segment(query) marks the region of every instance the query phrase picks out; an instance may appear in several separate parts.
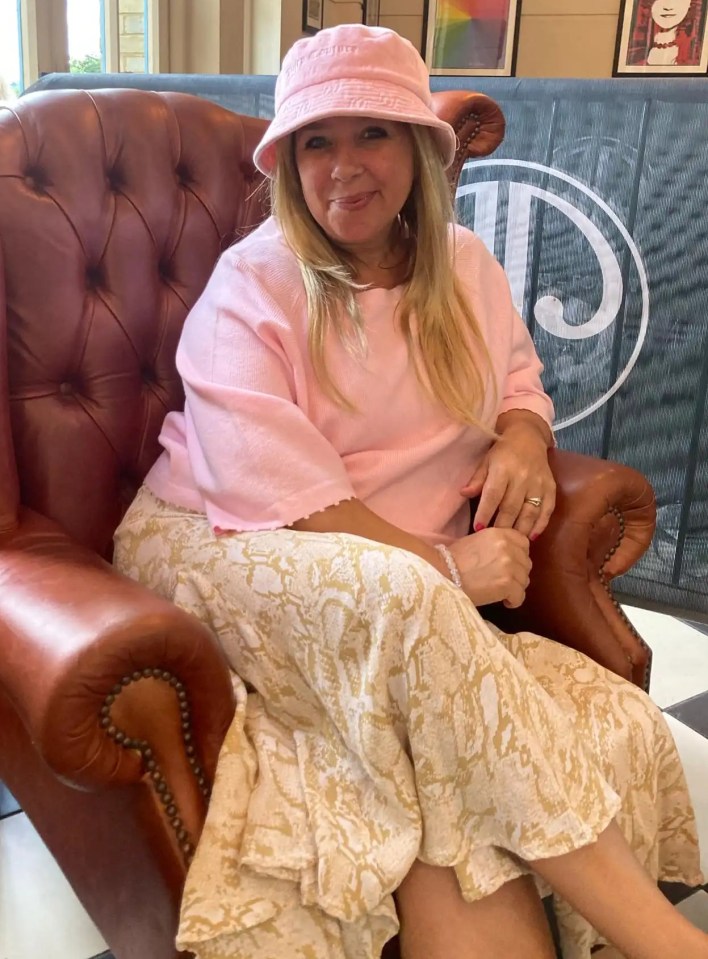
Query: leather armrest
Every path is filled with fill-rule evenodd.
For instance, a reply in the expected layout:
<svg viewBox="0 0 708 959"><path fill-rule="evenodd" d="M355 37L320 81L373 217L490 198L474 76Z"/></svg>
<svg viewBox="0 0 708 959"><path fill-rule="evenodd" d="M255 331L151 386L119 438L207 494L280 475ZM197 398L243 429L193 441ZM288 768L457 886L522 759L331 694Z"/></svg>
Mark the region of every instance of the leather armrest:
<svg viewBox="0 0 708 959"><path fill-rule="evenodd" d="M505 133L505 118L499 105L491 98L483 94L464 90L438 91L432 94L433 109L437 116L450 124L457 135L459 144L454 161L447 172L452 188L456 188L462 167L466 160L491 154L502 143Z"/></svg>
<svg viewBox="0 0 708 959"><path fill-rule="evenodd" d="M525 603L516 611L495 610L492 618L506 629L529 629L582 651L611 670L646 688L651 654L612 597L609 581L630 568L643 554L651 543L656 517L654 493L646 478L631 468L616 463L554 449L548 456L558 485L556 509L547 530L531 547L533 571Z"/></svg>
<svg viewBox="0 0 708 959"><path fill-rule="evenodd" d="M65 781L80 788L94 789L149 779L158 793L172 788L178 810L191 835L198 834L220 747L234 712L234 697L228 665L219 645L208 629L177 607L121 575L92 552L76 544L59 526L29 510L21 511L19 528L0 537L0 683L44 760Z"/></svg>
<svg viewBox="0 0 708 959"><path fill-rule="evenodd" d="M13 445L8 398L9 394L8 381L7 344L7 320L5 286L5 275L2 246L0 244L0 531L11 529L16 525L19 505L19 485Z"/></svg>

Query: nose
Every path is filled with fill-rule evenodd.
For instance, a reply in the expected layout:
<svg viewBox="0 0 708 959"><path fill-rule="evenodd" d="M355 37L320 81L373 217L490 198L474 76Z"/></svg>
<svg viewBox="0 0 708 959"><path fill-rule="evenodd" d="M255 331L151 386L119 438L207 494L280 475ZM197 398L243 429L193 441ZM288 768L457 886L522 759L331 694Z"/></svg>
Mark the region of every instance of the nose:
<svg viewBox="0 0 708 959"><path fill-rule="evenodd" d="M333 157L332 170L331 174L333 179L343 182L348 181L362 172L363 166L355 148L348 145L342 145L337 148Z"/></svg>

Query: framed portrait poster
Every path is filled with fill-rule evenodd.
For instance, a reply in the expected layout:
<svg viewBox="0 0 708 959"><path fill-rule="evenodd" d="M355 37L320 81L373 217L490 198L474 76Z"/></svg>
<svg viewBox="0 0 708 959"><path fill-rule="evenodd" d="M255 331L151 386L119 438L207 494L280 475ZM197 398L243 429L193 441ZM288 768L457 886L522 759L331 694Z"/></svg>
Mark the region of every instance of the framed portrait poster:
<svg viewBox="0 0 708 959"><path fill-rule="evenodd" d="M302 31L309 34L314 34L323 28L324 4L324 0L302 0L303 5L302 14Z"/></svg>
<svg viewBox="0 0 708 959"><path fill-rule="evenodd" d="M380 7L380 0L363 0L363 7L362 22L369 26L375 26L379 25Z"/></svg>
<svg viewBox="0 0 708 959"><path fill-rule="evenodd" d="M465 75L514 76L517 48L521 0L427 0L425 22L426 29L424 46L425 60L432 75Z"/></svg>
<svg viewBox="0 0 708 959"><path fill-rule="evenodd" d="M708 73L708 44L706 33L708 14L708 0L622 0L613 71L614 76L642 75L649 76L700 76Z"/></svg>

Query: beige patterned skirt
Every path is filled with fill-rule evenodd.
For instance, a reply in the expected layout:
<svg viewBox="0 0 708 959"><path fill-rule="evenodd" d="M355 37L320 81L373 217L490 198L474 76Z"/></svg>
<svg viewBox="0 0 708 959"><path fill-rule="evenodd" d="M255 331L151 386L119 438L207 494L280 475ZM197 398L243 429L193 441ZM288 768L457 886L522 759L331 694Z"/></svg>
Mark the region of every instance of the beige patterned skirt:
<svg viewBox="0 0 708 959"><path fill-rule="evenodd" d="M115 562L121 570L199 617L215 631L233 668L239 707L223 747L206 825L186 883L177 944L205 959L378 959L385 941L398 931L393 894L416 858L455 869L464 897L474 901L530 870L526 863L590 844L615 816L640 860L655 877L695 884L701 881L695 825L679 758L660 712L641 691L576 652L532 634L506 635L487 625L466 596L418 556L350 535L283 530L214 536L204 516L165 504L143 489L117 532ZM556 901L565 959L588 959L599 935L564 903Z"/></svg>

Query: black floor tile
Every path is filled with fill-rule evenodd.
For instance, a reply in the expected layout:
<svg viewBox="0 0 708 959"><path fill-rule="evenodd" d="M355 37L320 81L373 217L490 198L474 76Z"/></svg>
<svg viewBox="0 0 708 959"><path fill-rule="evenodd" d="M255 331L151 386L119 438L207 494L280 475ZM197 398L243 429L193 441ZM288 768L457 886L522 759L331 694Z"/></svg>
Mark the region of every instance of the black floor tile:
<svg viewBox="0 0 708 959"><path fill-rule="evenodd" d="M563 959L560 944L560 937L558 924L553 905L552 897L549 896L543 899L543 904L553 940L556 953L556 959Z"/></svg>
<svg viewBox="0 0 708 959"><path fill-rule="evenodd" d="M708 691L671 706L664 710L686 725L708 738Z"/></svg>
<svg viewBox="0 0 708 959"><path fill-rule="evenodd" d="M20 808L17 802L4 784L0 781L0 819L16 813L20 811Z"/></svg>
<svg viewBox="0 0 708 959"><path fill-rule="evenodd" d="M701 888L691 887L679 882L664 882L660 881L659 886L665 897L674 905L676 905L686 899L695 894Z"/></svg>

